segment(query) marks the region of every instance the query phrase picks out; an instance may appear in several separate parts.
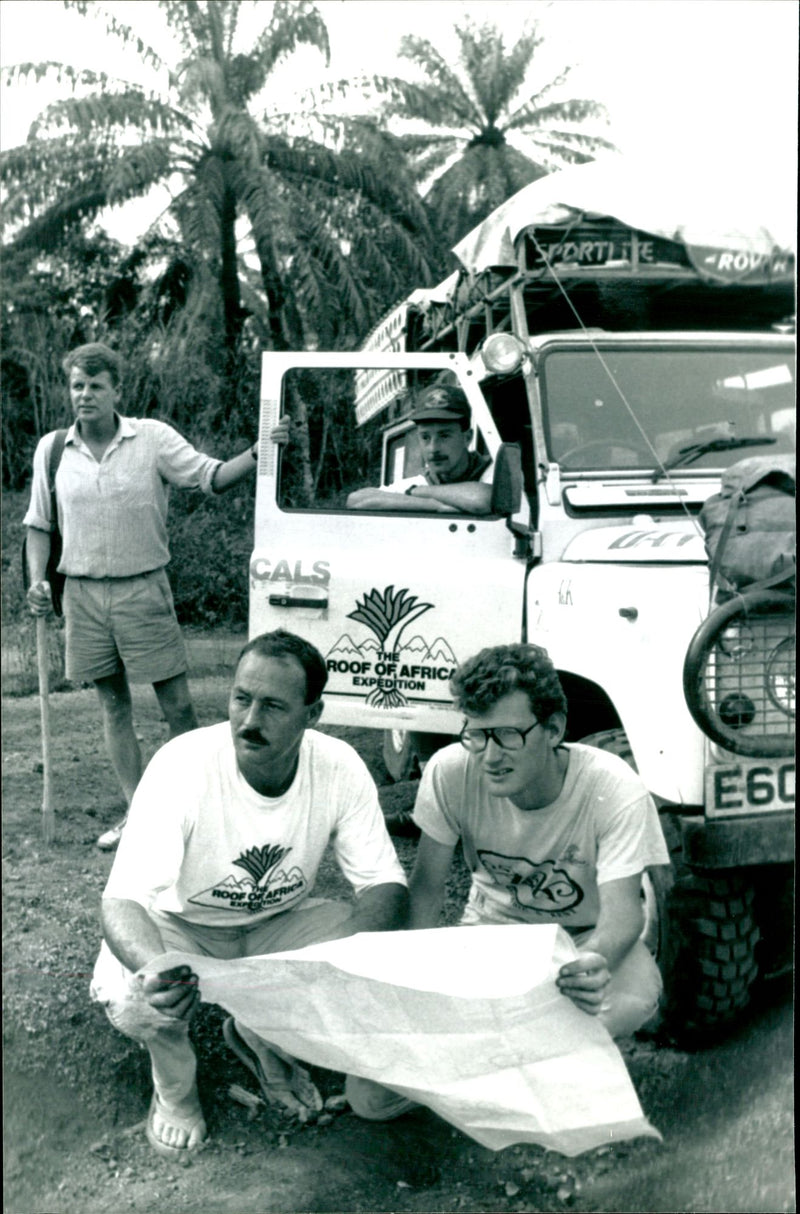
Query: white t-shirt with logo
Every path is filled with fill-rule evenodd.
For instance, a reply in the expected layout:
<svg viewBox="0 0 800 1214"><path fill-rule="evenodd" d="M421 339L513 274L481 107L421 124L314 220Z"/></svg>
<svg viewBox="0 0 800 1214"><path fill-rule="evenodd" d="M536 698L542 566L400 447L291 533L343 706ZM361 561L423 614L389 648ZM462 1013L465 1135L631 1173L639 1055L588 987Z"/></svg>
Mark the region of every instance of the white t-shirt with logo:
<svg viewBox="0 0 800 1214"><path fill-rule="evenodd" d="M521 810L508 798L490 795L478 758L456 743L437 752L424 770L413 817L422 830L439 844L454 845L460 838L473 881L462 923L491 922L559 923L569 930L594 927L599 913L598 885L644 872L645 867L668 864L669 858L655 805L637 774L620 758L592 746L568 744L569 763L563 787L556 801L538 810Z"/></svg>
<svg viewBox="0 0 800 1214"><path fill-rule="evenodd" d="M382 883L407 883L387 831L374 783L363 761L347 743L313 730L306 730L300 748L297 773L288 791L276 798L260 796L238 770L229 722L181 734L156 752L138 785L104 894L106 898L130 899L147 908L175 914L190 922L212 926L248 926L299 905L313 890L320 862L330 841L340 868L357 894Z"/></svg>

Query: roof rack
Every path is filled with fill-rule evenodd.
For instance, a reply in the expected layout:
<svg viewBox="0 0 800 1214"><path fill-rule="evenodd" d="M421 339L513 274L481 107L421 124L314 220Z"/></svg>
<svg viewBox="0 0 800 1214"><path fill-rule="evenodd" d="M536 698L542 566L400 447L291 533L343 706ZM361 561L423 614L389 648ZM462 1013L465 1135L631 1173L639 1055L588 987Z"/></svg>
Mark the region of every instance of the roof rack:
<svg viewBox="0 0 800 1214"><path fill-rule="evenodd" d="M793 281L782 272L771 281L768 267L756 281L724 282L705 276L682 244L635 230L609 218L582 219L578 223L522 228L515 243L517 266L493 266L472 275L463 270L446 300L420 299L409 302L406 320L408 350L460 351L471 355L490 334L511 330L511 293L520 289L531 334L584 327L621 330L767 329L794 309ZM580 323L565 297L566 292L580 318Z"/></svg>

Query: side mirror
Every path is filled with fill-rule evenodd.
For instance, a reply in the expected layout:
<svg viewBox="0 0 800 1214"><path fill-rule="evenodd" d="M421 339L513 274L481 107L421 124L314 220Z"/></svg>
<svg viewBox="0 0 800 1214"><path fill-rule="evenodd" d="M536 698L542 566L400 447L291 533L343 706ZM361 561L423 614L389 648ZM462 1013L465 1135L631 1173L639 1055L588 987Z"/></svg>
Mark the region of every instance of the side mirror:
<svg viewBox="0 0 800 1214"><path fill-rule="evenodd" d="M499 448L495 461L491 500L490 513L507 517L517 513L522 506L523 480L521 458L521 448L519 444L503 443Z"/></svg>

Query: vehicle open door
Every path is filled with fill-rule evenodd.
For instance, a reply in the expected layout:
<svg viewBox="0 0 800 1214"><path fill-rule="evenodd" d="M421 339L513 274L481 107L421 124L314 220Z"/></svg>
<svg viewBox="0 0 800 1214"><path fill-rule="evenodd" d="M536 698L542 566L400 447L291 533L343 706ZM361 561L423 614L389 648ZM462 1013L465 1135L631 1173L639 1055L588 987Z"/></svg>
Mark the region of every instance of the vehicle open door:
<svg viewBox="0 0 800 1214"><path fill-rule="evenodd" d="M359 354L277 353L264 355L254 549L250 565L250 636L281 627L302 635L320 648L329 668L325 720L331 723L442 733L458 733L462 719L453 711L448 683L455 667L482 645L519 640L527 560L524 542L530 518L517 473L517 452L504 449L467 359L462 355ZM415 391L441 378L461 386L472 408L473 437L498 469L490 514L434 513L423 504L402 511L347 508L348 493L368 485L389 487L418 470L420 461L408 415ZM284 451L269 440L273 425L287 412L294 418L294 439Z"/></svg>

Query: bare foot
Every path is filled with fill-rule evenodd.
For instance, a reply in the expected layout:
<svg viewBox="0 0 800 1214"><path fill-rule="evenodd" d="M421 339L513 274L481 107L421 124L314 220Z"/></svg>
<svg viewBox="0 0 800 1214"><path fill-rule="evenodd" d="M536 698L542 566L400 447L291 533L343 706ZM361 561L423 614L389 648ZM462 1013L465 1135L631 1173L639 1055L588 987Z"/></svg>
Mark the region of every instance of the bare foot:
<svg viewBox="0 0 800 1214"><path fill-rule="evenodd" d="M227 1044L258 1079L264 1098L268 1103L281 1105L290 1112L300 1115L309 1111L320 1111L323 1107L322 1098L308 1072L290 1055L278 1047L265 1041L245 1027L234 1024L233 1018L228 1018L223 1025L223 1034Z"/></svg>
<svg viewBox="0 0 800 1214"><path fill-rule="evenodd" d="M271 1100L280 1104L294 1112L298 1112L302 1109L307 1110L320 1111L323 1106L322 1098L309 1073L287 1054L274 1046L267 1047L263 1045L259 1048L258 1055L263 1075L262 1088Z"/></svg>
<svg viewBox="0 0 800 1214"><path fill-rule="evenodd" d="M159 1153L173 1158L182 1153L198 1149L206 1139L207 1129L197 1097L187 1099L174 1106L168 1106L162 1102L156 1093L151 1102L146 1131L149 1144Z"/></svg>

